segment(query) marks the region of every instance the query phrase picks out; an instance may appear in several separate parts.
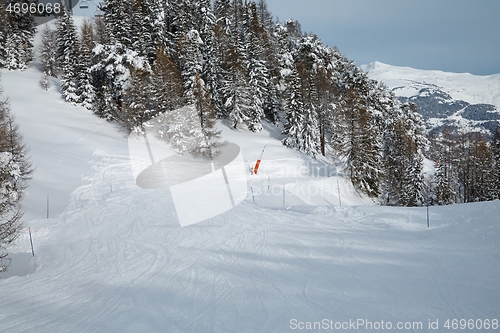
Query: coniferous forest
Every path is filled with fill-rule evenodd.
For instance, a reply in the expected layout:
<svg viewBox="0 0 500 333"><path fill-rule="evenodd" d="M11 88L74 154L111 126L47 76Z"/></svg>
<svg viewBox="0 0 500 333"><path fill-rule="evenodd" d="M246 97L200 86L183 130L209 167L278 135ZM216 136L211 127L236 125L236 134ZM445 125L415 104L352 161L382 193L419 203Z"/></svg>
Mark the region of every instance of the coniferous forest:
<svg viewBox="0 0 500 333"><path fill-rule="evenodd" d="M120 124L129 132L143 132L145 122L155 119L163 126L160 134L180 153L188 152L210 157L216 153L222 144L215 123L222 118L235 130L258 132L263 129L263 123L272 123L283 132L283 145L313 157L323 156L343 163L347 175L356 189L384 205L419 206L427 203L441 205L464 202L492 200L500 197L500 133L498 129L492 140L488 140L479 133L462 133L445 129L437 135L429 136L415 104L402 102L384 84L371 79L337 49L324 45L316 35L302 31L298 21L277 22L267 8L265 0L254 1L232 0L105 0L102 6L103 18L87 19L77 28L70 13L64 9L56 19L56 30L44 26L39 56L43 72L40 84L47 90L50 76L60 79L62 96L69 103L83 106L93 111L95 115ZM0 66L12 70L24 70L33 59L33 38L36 28L31 14L10 14L0 7ZM436 174L430 178L422 174L424 157L435 162ZM7 6L10 0L0 5Z"/></svg>

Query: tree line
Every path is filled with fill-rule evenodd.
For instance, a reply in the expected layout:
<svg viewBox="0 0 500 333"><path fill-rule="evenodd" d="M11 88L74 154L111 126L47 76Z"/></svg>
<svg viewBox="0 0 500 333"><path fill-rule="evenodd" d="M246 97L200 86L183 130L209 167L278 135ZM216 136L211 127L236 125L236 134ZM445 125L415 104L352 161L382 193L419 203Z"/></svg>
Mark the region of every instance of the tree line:
<svg viewBox="0 0 500 333"><path fill-rule="evenodd" d="M27 182L30 178L33 170L32 166L29 160L27 148L11 113L10 104L8 99L2 96L2 92L0 87L0 272L5 271L10 261L6 247L18 237L22 229L22 218L23 214L21 202L27 188Z"/></svg>
<svg viewBox="0 0 500 333"><path fill-rule="evenodd" d="M402 103L384 84L371 79L337 49L325 46L316 35L302 32L299 21L277 22L268 10L265 1L211 0L105 0L101 8L104 17L86 21L77 29L69 12L65 11L58 17L55 31L45 25L42 35L40 58L44 73L42 85L46 86L48 76L60 78L63 97L70 103L85 106L100 117L121 123L128 131L142 132L145 123L153 119L161 124L159 134L181 153L190 152L208 156L215 155L222 144L214 121L224 119L236 130L261 131L263 122L270 122L282 129L284 145L313 157L324 156L344 162L346 172L357 190L386 205L418 206L424 204L429 190L432 203L441 204L498 198L498 178L493 177L500 163L494 152L494 144L471 134L467 138L454 132L453 139L470 158L467 163L443 164L451 158L440 153L449 138L427 136L424 122L414 103ZM477 173L457 171L465 165L478 165L482 159L473 155L483 153L491 158L488 166L491 180L466 180L468 176L477 179ZM422 174L424 154L438 162L437 171L432 179ZM439 199L453 187L453 200Z"/></svg>

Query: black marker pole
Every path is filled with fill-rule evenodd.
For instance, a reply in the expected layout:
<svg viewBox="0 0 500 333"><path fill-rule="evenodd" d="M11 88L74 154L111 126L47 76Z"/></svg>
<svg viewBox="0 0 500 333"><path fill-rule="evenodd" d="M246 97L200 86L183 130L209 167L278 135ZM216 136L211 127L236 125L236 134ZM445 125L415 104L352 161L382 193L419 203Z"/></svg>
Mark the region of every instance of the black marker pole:
<svg viewBox="0 0 500 333"><path fill-rule="evenodd" d="M31 231L29 226L30 243L31 243L32 254L34 258L34 249L32 240L32 236Z"/></svg>

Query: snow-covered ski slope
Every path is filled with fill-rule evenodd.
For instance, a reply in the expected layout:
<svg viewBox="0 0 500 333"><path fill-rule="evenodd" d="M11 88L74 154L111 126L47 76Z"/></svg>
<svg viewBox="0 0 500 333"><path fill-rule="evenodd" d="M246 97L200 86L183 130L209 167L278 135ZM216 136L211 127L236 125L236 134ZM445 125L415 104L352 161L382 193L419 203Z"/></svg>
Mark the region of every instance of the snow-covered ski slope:
<svg viewBox="0 0 500 333"><path fill-rule="evenodd" d="M392 208L367 205L367 199L358 196L341 177L335 177L335 170L319 168L323 162L310 160L279 145L277 131L270 127L258 134L231 130L220 123L225 138L241 145L246 161L253 163L267 144L259 175L249 176L256 203L250 196L236 208L209 220L184 228L179 226L168 190L144 190L135 185L126 148L126 135L113 125L93 117L88 111L64 103L55 91L45 93L36 86L39 73L32 69L25 72L3 73L3 83L32 154L33 162L38 166L30 191L33 197L41 196L40 203L28 196L25 205L31 215L26 224L33 232L36 257L31 259L29 235L25 232L10 251L14 260L9 273L0 279L0 332L288 332L304 323L331 320L335 323L361 319L377 323L422 322L424 330L412 329L407 331L426 331L429 319L444 324L446 319L493 319L499 317L500 201L430 208L431 228L427 230L425 208ZM270 194L272 188L288 187L331 179L345 200L340 208L335 191L330 197L285 194L284 207L282 193ZM73 191L63 214L45 219L45 192L58 193L61 198ZM323 177L322 170L327 170L333 177ZM358 331L371 331L361 324Z"/></svg>
<svg viewBox="0 0 500 333"><path fill-rule="evenodd" d="M224 139L239 144L248 167L252 165L266 145L259 175L248 175L248 196L239 206L216 217L184 228L180 228L169 190L145 190L135 184L127 148L127 135L116 126L95 117L87 110L67 104L61 98L56 85L48 92L42 91L38 84L41 73L33 68L23 72L2 72L2 84L32 155L32 161L37 167L24 204L26 211L25 225L32 229L35 254L32 258L28 232L24 232L9 252L13 260L7 274L0 275L0 332L289 332L309 322L321 322L325 319L340 323L363 320L374 323L411 324L410 332L428 331L428 322L438 320L442 332L446 319L499 319L500 297L500 201L430 208L430 229L426 225L425 208L395 208L375 206L368 198L358 195L341 174L341 170L282 147L278 130L269 125L259 134L231 130L220 122ZM46 194L50 194L50 218L46 218ZM357 331L371 331L368 326L359 325Z"/></svg>

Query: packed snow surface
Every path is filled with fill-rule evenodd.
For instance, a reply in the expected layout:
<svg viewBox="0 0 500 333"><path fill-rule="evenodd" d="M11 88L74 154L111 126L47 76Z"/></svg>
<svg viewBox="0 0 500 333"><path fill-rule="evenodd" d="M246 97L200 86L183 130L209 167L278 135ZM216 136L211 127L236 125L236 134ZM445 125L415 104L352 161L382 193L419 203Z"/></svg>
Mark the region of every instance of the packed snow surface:
<svg viewBox="0 0 500 333"><path fill-rule="evenodd" d="M223 123L218 123L224 139L240 145L247 168L253 166L265 146L261 168L257 175L248 175L248 196L242 203L220 215L187 227L180 227L169 189L147 190L136 185L127 146L127 134L114 125L97 118L85 109L69 105L62 100L55 84L48 93L37 86L41 73L34 68L23 72L2 72L2 83L31 154L36 170L25 201L26 229L9 252L13 260L8 272L0 275L0 332L289 332L309 322L344 322L363 320L375 323L423 323L405 331L428 331L428 322L439 320L440 332L447 319L499 319L500 295L500 201L429 208L430 229L427 225L425 208L400 208L375 206L371 200L356 193L338 167L330 166L325 159L313 160L280 145L279 130L268 124L259 134L232 130ZM50 217L46 217L46 194L50 194ZM28 226L32 232L35 256L31 254ZM359 325L358 332L370 331L369 327Z"/></svg>

